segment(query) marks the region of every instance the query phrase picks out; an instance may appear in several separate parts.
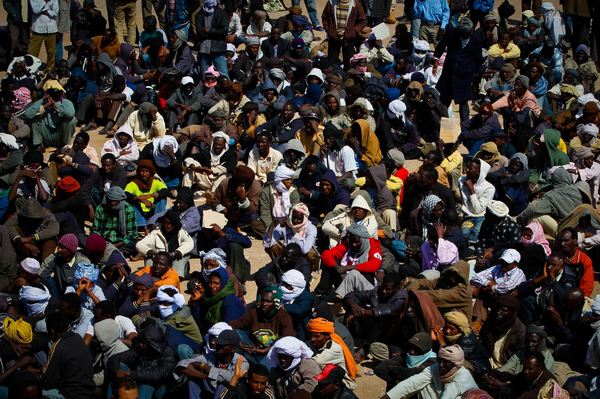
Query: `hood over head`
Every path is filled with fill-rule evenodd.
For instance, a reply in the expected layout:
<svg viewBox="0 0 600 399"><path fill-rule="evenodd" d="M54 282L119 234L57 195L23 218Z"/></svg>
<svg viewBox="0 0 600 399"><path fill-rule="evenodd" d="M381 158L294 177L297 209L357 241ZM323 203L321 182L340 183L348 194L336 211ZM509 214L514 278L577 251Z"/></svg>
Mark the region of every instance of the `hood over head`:
<svg viewBox="0 0 600 399"><path fill-rule="evenodd" d="M271 79L266 79L262 85L261 88L261 92L264 94L265 91L271 89L271 90L275 90L277 96L278 93L277 87Z"/></svg>
<svg viewBox="0 0 600 399"><path fill-rule="evenodd" d="M336 173L331 170L327 170L323 175L321 179L321 180L325 180L329 182L334 186L335 190L333 194L338 191L340 187L338 183L337 178L335 174Z"/></svg>
<svg viewBox="0 0 600 399"><path fill-rule="evenodd" d="M71 71L71 73L70 77L78 77L82 79L87 80L87 75L83 70L82 68L78 67Z"/></svg>
<svg viewBox="0 0 600 399"><path fill-rule="evenodd" d="M305 79L305 81L308 85L308 78L311 76L315 76L321 80L321 84L323 84L325 81L325 77L320 69L316 68L313 68L310 72Z"/></svg>
<svg viewBox="0 0 600 399"><path fill-rule="evenodd" d="M385 165L382 164L370 167L369 166L367 173L370 174L376 186L378 191L380 191L387 186L386 185L387 175Z"/></svg>
<svg viewBox="0 0 600 399"><path fill-rule="evenodd" d="M303 156L307 156L306 155L304 147L299 139L293 139L289 141L288 142L284 154L288 151L293 150L299 152L303 154Z"/></svg>
<svg viewBox="0 0 600 399"><path fill-rule="evenodd" d="M362 195L357 195L356 197L351 204L350 209L354 208L358 208L363 209L367 211L367 215L371 214L371 210L372 210L370 205L366 198Z"/></svg>
<svg viewBox="0 0 600 399"><path fill-rule="evenodd" d="M442 278L447 273L452 271L457 273L462 279L464 284L468 284L470 280L469 278L470 270L470 266L466 261L460 260L453 265L445 269L442 273Z"/></svg>
<svg viewBox="0 0 600 399"><path fill-rule="evenodd" d="M555 188L559 188L558 187L567 185L571 185L572 181L571 177L569 173L566 169L562 168L557 168L552 175L552 176L551 180L554 187Z"/></svg>
<svg viewBox="0 0 600 399"><path fill-rule="evenodd" d="M138 329L139 335L139 339L147 345L153 350L159 354L163 352L167 346L167 342L163 331L160 326L156 323L148 322L144 327Z"/></svg>

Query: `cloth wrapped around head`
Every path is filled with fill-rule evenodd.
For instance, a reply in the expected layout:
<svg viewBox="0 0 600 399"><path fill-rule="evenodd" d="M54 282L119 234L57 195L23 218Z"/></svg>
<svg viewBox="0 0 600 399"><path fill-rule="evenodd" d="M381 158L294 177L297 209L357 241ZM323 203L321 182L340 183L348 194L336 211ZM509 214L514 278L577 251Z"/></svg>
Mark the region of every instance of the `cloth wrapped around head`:
<svg viewBox="0 0 600 399"><path fill-rule="evenodd" d="M464 313L457 311L452 311L447 313L443 316L445 321L452 324L458 328L464 336L468 337L471 332L471 326L467 317Z"/></svg>
<svg viewBox="0 0 600 399"><path fill-rule="evenodd" d="M350 64L351 66L355 66L356 64L362 60L366 60L367 59L367 55L362 53L356 53L350 60Z"/></svg>
<svg viewBox="0 0 600 399"><path fill-rule="evenodd" d="M18 344L28 344L32 342L33 337L33 333L31 324L22 319L15 320L9 317L4 318L4 330L8 338L14 342Z"/></svg>
<svg viewBox="0 0 600 399"><path fill-rule="evenodd" d="M331 339L342 347L347 370L350 378L355 379L355 377L359 372L353 356L349 349L340 336L335 333L334 323L323 318L319 317L310 320L307 325L307 330L312 333L328 333Z"/></svg>
<svg viewBox="0 0 600 399"><path fill-rule="evenodd" d="M293 205L290 211L289 215L289 219L295 229L298 235L299 234L301 238L305 237L309 221L310 212L308 207L304 203L300 202L294 205ZM299 224L293 225L293 212L300 212L303 216L303 221Z"/></svg>
<svg viewBox="0 0 600 399"><path fill-rule="evenodd" d="M288 304L293 302L304 290L306 286L306 281L303 274L297 270L293 269L282 274L281 280L282 282L279 287L282 292L282 299L284 304ZM292 290L287 289L284 285L284 283L292 286Z"/></svg>
<svg viewBox="0 0 600 399"><path fill-rule="evenodd" d="M208 331L204 338L204 339L207 344L205 347L207 353L214 352L216 350L211 348L209 343L210 339L210 337L218 337L221 332L224 331L228 330L232 330L232 328L228 323L224 322L219 322L215 324L208 330Z"/></svg>
<svg viewBox="0 0 600 399"><path fill-rule="evenodd" d="M438 358L445 360L454 364L454 366L451 371L444 375L440 375L440 381L445 384L446 384L452 381L464 363L464 353L462 348L459 345L455 344L453 345L447 346L440 348L438 354Z"/></svg>
<svg viewBox="0 0 600 399"><path fill-rule="evenodd" d="M393 100L389 105L386 113L389 118L394 119L399 119L401 116L405 121L405 114L404 114L407 108L405 104L405 103L400 100Z"/></svg>
<svg viewBox="0 0 600 399"><path fill-rule="evenodd" d="M76 290L79 282L82 278L86 278L90 280L90 282L95 283L98 279L100 270L95 268L93 264L87 264L83 262L79 262L77 266L74 276L74 281L73 285Z"/></svg>
<svg viewBox="0 0 600 399"><path fill-rule="evenodd" d="M267 355L267 361L271 367L276 367L280 366L278 356L280 354L290 356L294 358L290 366L283 371L290 371L296 368L300 363L302 359L308 358L312 358L313 354L313 351L309 349L307 345L303 342L294 337L287 336L282 338L281 338L274 343Z"/></svg>
<svg viewBox="0 0 600 399"><path fill-rule="evenodd" d="M577 126L577 134L581 140L582 144L590 144L595 143L595 140L598 136L599 132L599 128L593 123L589 123L587 124L581 124ZM591 140L584 138L584 135L589 135L593 137Z"/></svg>
<svg viewBox="0 0 600 399"><path fill-rule="evenodd" d="M232 178L240 184L249 185L254 181L255 177L255 172L247 166L243 165L239 165L234 168L232 172Z"/></svg>
<svg viewBox="0 0 600 399"><path fill-rule="evenodd" d="M48 302L51 297L49 290L46 286L42 286L43 290L41 288L34 286L23 286L19 292L19 296L26 308L27 312L29 316L35 316L41 313L44 313L48 304Z"/></svg>
<svg viewBox="0 0 600 399"><path fill-rule="evenodd" d="M4 133L0 133L0 143L1 143L7 146L7 148L11 151L19 149L19 147L15 137L12 135Z"/></svg>
<svg viewBox="0 0 600 399"><path fill-rule="evenodd" d="M185 305L185 297L181 294L179 292L175 286L169 285L163 285L158 289L156 298L158 302L167 302L171 304L170 306L160 305L159 303L159 310L163 319L165 319L169 316L174 312Z"/></svg>

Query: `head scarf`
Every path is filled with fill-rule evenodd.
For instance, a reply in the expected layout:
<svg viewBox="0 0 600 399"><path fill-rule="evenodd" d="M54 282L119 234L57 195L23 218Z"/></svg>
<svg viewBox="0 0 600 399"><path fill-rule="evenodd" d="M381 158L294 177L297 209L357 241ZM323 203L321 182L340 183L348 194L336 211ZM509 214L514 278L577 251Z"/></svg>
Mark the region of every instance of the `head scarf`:
<svg viewBox="0 0 600 399"><path fill-rule="evenodd" d="M112 211L118 212L117 221L118 225L117 230L119 237L126 237L128 232L127 225L126 201L127 197L124 191L121 187L117 186L113 186L107 191L102 203L107 209L109 206ZM119 201L119 203L112 207L108 204L108 201Z"/></svg>
<svg viewBox="0 0 600 399"><path fill-rule="evenodd" d="M244 165L239 165L233 169L232 173L232 177L238 184L251 185L255 178L255 174L253 170L248 167Z"/></svg>
<svg viewBox="0 0 600 399"><path fill-rule="evenodd" d="M588 124L581 124L577 126L577 134L580 139L582 144L588 146L595 143L597 137L599 133L599 128L593 122ZM584 134L587 134L593 136L592 140L587 141L584 138Z"/></svg>
<svg viewBox="0 0 600 399"><path fill-rule="evenodd" d="M445 340L450 344L454 344L461 336L469 337L471 330L471 326L467 317L464 313L457 311L452 311L447 313L443 316L445 321L456 326L460 330L460 334L453 336L445 336Z"/></svg>
<svg viewBox="0 0 600 399"><path fill-rule="evenodd" d="M512 80L515 76L515 69L513 65L511 64L504 64L501 69L501 71L506 72L508 72L508 75L505 80L502 80L507 82Z"/></svg>
<svg viewBox="0 0 600 399"><path fill-rule="evenodd" d="M349 246L347 256L345 255L341 262L343 266L347 265L348 257L356 258L354 265L362 264L367 262L369 254L370 248L370 234L365 226L354 223L346 229L348 235L352 235L360 237L361 242L361 247L358 253L353 253Z"/></svg>
<svg viewBox="0 0 600 399"><path fill-rule="evenodd" d="M152 106L153 108L153 104L149 102L145 102L141 104L140 105L138 111L138 118L140 125L147 129L151 128L152 122L152 121L150 117L151 111Z"/></svg>
<svg viewBox="0 0 600 399"><path fill-rule="evenodd" d="M408 101L416 102L420 101L423 93L423 86L418 82L414 81L410 83L409 84L406 90L410 90L409 89L418 91L417 97L413 100L409 100L408 96L405 95L405 99Z"/></svg>
<svg viewBox="0 0 600 399"><path fill-rule="evenodd" d="M74 280L73 287L77 290L79 281L83 278L88 278L94 285L98 279L100 270L95 268L93 264L87 264L83 262L79 262L77 266L74 276Z"/></svg>
<svg viewBox="0 0 600 399"><path fill-rule="evenodd" d="M254 16L256 16L260 18L259 22L257 23L256 23L258 30L258 32L262 32L263 30L263 28L267 18L267 14L265 11L257 10L254 12Z"/></svg>
<svg viewBox="0 0 600 399"><path fill-rule="evenodd" d="M527 92L528 88L529 90L529 79L527 76L523 75L519 75L515 77L517 78L516 79L520 81L525 88Z"/></svg>
<svg viewBox="0 0 600 399"><path fill-rule="evenodd" d="M228 43L227 46L227 52L233 52L233 54L232 61L233 61L237 60L238 56L237 52L237 48L232 43Z"/></svg>
<svg viewBox="0 0 600 399"><path fill-rule="evenodd" d="M312 29L312 25L309 21L307 17L302 15L297 15L299 16L295 16L292 20L292 23L294 26L298 25L302 25L304 28L304 30L310 30Z"/></svg>
<svg viewBox="0 0 600 399"><path fill-rule="evenodd" d="M546 350L547 349L546 344L547 334L543 327L532 324L531 324L526 327L526 334L534 333L541 337L541 341L539 347L538 346L538 351L542 352Z"/></svg>
<svg viewBox="0 0 600 399"><path fill-rule="evenodd" d="M144 169L148 169L150 172L150 177L146 183L142 182L140 178L136 176L136 177L133 181L139 188L142 191L148 191L151 189L155 173L156 175L156 168L153 161L145 159L139 162L138 167L138 172L140 168Z"/></svg>
<svg viewBox="0 0 600 399"><path fill-rule="evenodd" d="M169 285L162 285L158 290L156 296L158 302L167 302L172 305L167 306L159 304L159 309L161 316L163 320L170 316L173 313L185 305L185 298L178 290L175 286ZM175 290L176 294L172 296L165 292L166 289L170 289Z"/></svg>
<svg viewBox="0 0 600 399"><path fill-rule="evenodd" d="M423 200L421 221L422 223L422 238L425 240L428 236L428 230L430 226L439 221L440 220L431 220L432 212L437 205L441 203L444 210L444 206L445 207L443 202L437 195L431 194Z"/></svg>
<svg viewBox="0 0 600 399"><path fill-rule="evenodd" d="M284 165L280 165L275 171L273 190L274 197L273 216L278 217L288 217L290 214L290 210L292 206L290 200L290 193L283 183L284 180L293 179L295 172Z"/></svg>
<svg viewBox="0 0 600 399"><path fill-rule="evenodd" d="M541 245L543 248L547 258L552 252L549 243L544 234L543 229L541 225L538 221L533 221L524 227L532 231L532 235L531 239L527 240L522 235L521 240L522 244L526 247L533 245Z"/></svg>
<svg viewBox="0 0 600 399"><path fill-rule="evenodd" d="M407 343L417 348L424 353L421 355L412 355L409 353L407 353L406 358L406 363L408 368L413 368L421 366L424 362L431 358L435 358L437 357L436 353L432 350L433 342L429 333L421 332L415 334Z"/></svg>
<svg viewBox="0 0 600 399"><path fill-rule="evenodd" d="M367 59L367 55L362 53L356 53L350 60L350 65L354 67L362 60L364 59L365 60Z"/></svg>
<svg viewBox="0 0 600 399"><path fill-rule="evenodd" d="M498 150L497 145L493 142L487 142L482 144L479 151L475 154L474 159L481 159L484 151L494 155L488 160L485 161L491 166L493 165L501 159L501 155Z"/></svg>
<svg viewBox="0 0 600 399"><path fill-rule="evenodd" d="M204 3L202 8L205 14L212 15L214 12L217 5L217 0L204 0Z"/></svg>
<svg viewBox="0 0 600 399"><path fill-rule="evenodd" d="M201 251L199 254L202 259L202 266L203 264L202 273L205 281L208 282L210 273L220 268L226 269L227 266L226 261L226 254L222 249L217 247L212 249L205 253ZM213 260L217 262L218 266L215 268L208 270L204 267L204 263L208 260Z"/></svg>
<svg viewBox="0 0 600 399"><path fill-rule="evenodd" d="M453 363L454 367L445 375L440 375L440 381L445 384L447 384L453 381L460 368L464 365L464 353L462 348L459 345L455 344L454 345L446 346L439 349L438 355L438 359L442 359Z"/></svg>
<svg viewBox="0 0 600 399"><path fill-rule="evenodd" d="M491 395L484 391L478 388L471 388L463 393L460 399L494 399Z"/></svg>
<svg viewBox="0 0 600 399"><path fill-rule="evenodd" d="M271 348L267 355L267 360L271 368L280 366L278 356L280 354L291 356L294 358L289 368L283 370L287 372L294 370L300 363L302 359L311 358L314 354L305 343L294 337L286 336L276 341Z"/></svg>
<svg viewBox="0 0 600 399"><path fill-rule="evenodd" d="M204 338L206 344L205 349L207 354L211 352L215 352L215 349L211 349L209 342L211 337L218 337L221 332L228 330L232 330L232 327L228 323L224 322L218 322L211 327L208 331Z"/></svg>
<svg viewBox="0 0 600 399"><path fill-rule="evenodd" d="M218 322L222 321L222 311L223 301L227 296L236 295L235 280L229 278L229 274L225 268L217 267L219 268L212 269L208 275L208 282L213 274L217 274L219 276L221 283L219 291L215 295L211 296L206 295L203 299L204 301L204 306L208 308L204 319L210 326Z"/></svg>
<svg viewBox="0 0 600 399"><path fill-rule="evenodd" d="M224 154L229 150L229 145L230 137L223 132L219 131L212 135L212 141L210 149L211 164L211 168L213 168L221 165L221 159ZM221 138L225 140L225 145L221 153L217 155L214 151L214 144L212 144L216 138Z"/></svg>
<svg viewBox="0 0 600 399"><path fill-rule="evenodd" d="M20 289L19 294L20 298L26 308L27 312L29 316L35 316L41 313L43 314L47 308L48 302L51 297L50 293L47 287L43 285L43 290L39 288L32 286L24 286Z"/></svg>
<svg viewBox="0 0 600 399"><path fill-rule="evenodd" d="M213 65L211 65L205 72L204 80L203 81L205 86L211 88L209 87L214 87L217 83L216 81L209 83L206 82L206 77L207 75L211 75L217 78L220 76L220 73L215 69Z"/></svg>
<svg viewBox="0 0 600 399"><path fill-rule="evenodd" d="M400 119L402 116L402 120L406 121L405 112L407 108L405 104L405 103L400 100L394 100L392 101L391 101L386 112L387 117L391 119Z"/></svg>
<svg viewBox="0 0 600 399"><path fill-rule="evenodd" d="M276 313L282 306L282 299L283 295L281 290L277 287L272 285L269 285L263 289L262 293L269 292L273 293L275 307L274 308L274 309L264 316L270 317Z"/></svg>
<svg viewBox="0 0 600 399"><path fill-rule="evenodd" d="M401 93L400 89L394 88L389 88L385 90L386 97L387 97L389 101L397 100L400 97Z"/></svg>
<svg viewBox="0 0 600 399"><path fill-rule="evenodd" d="M535 17L531 17L527 19L527 24L530 25L535 26L536 28L532 34L529 30L530 29L524 29L523 32L525 38L528 38L533 36L537 37L540 35L541 31L541 21L535 18Z"/></svg>
<svg viewBox="0 0 600 399"><path fill-rule="evenodd" d="M488 205L486 211L488 211L492 214L500 218L504 218L509 215L509 210L508 206L504 203L500 201L496 200L492 200Z"/></svg>
<svg viewBox="0 0 600 399"><path fill-rule="evenodd" d="M33 338L33 332L31 324L27 322L23 319L15 320L7 316L4 320L4 330L6 334L9 339L18 344L30 344Z"/></svg>
<svg viewBox="0 0 600 399"><path fill-rule="evenodd" d="M292 215L294 211L301 213L303 216L303 220L299 225L293 225L293 227L303 240L305 238L307 231L308 223L310 223L308 217L309 219L310 212L307 206L304 203L300 202L294 205L293 205L290 211L289 216L289 220L293 223L292 219Z"/></svg>
<svg viewBox="0 0 600 399"><path fill-rule="evenodd" d="M164 152L164 151L167 146L171 146L174 152L177 152L178 148L177 140L174 136L166 135L166 136L153 140L153 153L154 161L159 168L166 168L170 166L172 161L171 157Z"/></svg>
<svg viewBox="0 0 600 399"><path fill-rule="evenodd" d="M7 146L10 152L11 151L18 150L19 146L17 142L15 137L12 135L4 133L0 133L0 142Z"/></svg>
<svg viewBox="0 0 600 399"><path fill-rule="evenodd" d="M528 169L528 161L527 156L522 153L515 153L510 159L510 161L517 159L523 164L523 170Z"/></svg>
<svg viewBox="0 0 600 399"><path fill-rule="evenodd" d="M332 341L335 342L341 346L344 354L344 359L346 364L346 368L351 379L355 379L355 376L359 374L359 371L351 352L343 340L335 331L334 323L324 318L319 317L310 320L307 325L307 329L309 332L322 333L328 333Z"/></svg>
<svg viewBox="0 0 600 399"><path fill-rule="evenodd" d="M56 186L55 193L55 199L57 202L62 201L69 200L77 194L81 187L77 180L70 176L66 176L59 181Z"/></svg>
<svg viewBox="0 0 600 399"><path fill-rule="evenodd" d="M474 25L471 19L465 17L460 20L459 24L458 29L460 33L468 33L472 31L474 27Z"/></svg>
<svg viewBox="0 0 600 399"><path fill-rule="evenodd" d="M297 270L293 269L282 274L281 280L282 282L279 286L279 288L282 292L282 298L283 304L290 304L305 290L306 286L306 281L303 274ZM283 286L283 283L286 283L292 286L292 290L289 290Z"/></svg>
<svg viewBox="0 0 600 399"><path fill-rule="evenodd" d="M187 43L187 35L184 30L180 29L175 31L175 33L177 36L177 40L173 46L173 50L177 52L178 52L181 47L185 44ZM174 56L174 60L178 59Z"/></svg>
<svg viewBox="0 0 600 399"><path fill-rule="evenodd" d="M15 98L12 102L12 106L15 112L20 111L32 102L31 97L30 90L25 87L21 87L15 90L13 94Z"/></svg>

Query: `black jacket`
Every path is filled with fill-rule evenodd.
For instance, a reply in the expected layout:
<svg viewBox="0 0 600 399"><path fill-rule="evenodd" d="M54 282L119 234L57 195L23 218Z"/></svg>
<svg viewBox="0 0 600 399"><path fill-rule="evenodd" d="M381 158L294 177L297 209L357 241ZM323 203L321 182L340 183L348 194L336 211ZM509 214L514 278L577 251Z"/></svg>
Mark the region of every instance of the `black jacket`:
<svg viewBox="0 0 600 399"><path fill-rule="evenodd" d="M280 257L277 257L256 272L254 278L257 286L261 289L270 283L281 283L281 278L283 273L282 269L278 265ZM311 277L311 267L309 262L304 258L300 258L294 269L300 271L304 276L308 286L310 285Z"/></svg>
<svg viewBox="0 0 600 399"><path fill-rule="evenodd" d="M384 303L381 303L379 297L378 292L382 287L375 287L374 289L358 292L352 292L346 295L346 298L353 298L363 305L371 305L371 309L374 317L395 316L404 304L406 300L407 294L406 290L401 289L388 301Z"/></svg>
<svg viewBox="0 0 600 399"><path fill-rule="evenodd" d="M405 227L409 214L412 210L417 209L426 195L425 191L416 183L409 188L408 192L405 193L402 205L402 211L400 217L400 223ZM437 182L434 187L431 194L437 195L442 201L446 209L456 208L455 199L453 194L448 187L447 187Z"/></svg>
<svg viewBox="0 0 600 399"><path fill-rule="evenodd" d="M252 69L255 62L260 60L261 61L265 61L266 59L265 57L255 60L251 60L248 55L245 51L242 51L235 62L230 73L230 77L242 83L246 81L248 75Z"/></svg>
<svg viewBox="0 0 600 399"><path fill-rule="evenodd" d="M280 38L277 48L277 53L275 53L275 49L270 39L264 40L261 45L261 49L263 53L266 58L271 58L275 57L278 58L282 58L289 49L290 51L291 43L288 41Z"/></svg>
<svg viewBox="0 0 600 399"><path fill-rule="evenodd" d="M471 330L471 333L468 337L464 335L460 337L456 343L463 349L465 360L468 360L472 365L474 369L475 375L479 377L485 374L491 369L487 352L478 340L475 334Z"/></svg>
<svg viewBox="0 0 600 399"><path fill-rule="evenodd" d="M157 324L151 324L145 328L139 330L139 340L149 346L150 349L148 353L144 353L139 349L139 345L134 348L111 357L108 362L107 369L110 373L120 369L120 362L125 364L131 369L131 378L139 385L145 384L155 386L159 386L164 385L165 381L170 377L177 363L177 358L175 352L168 345L163 332Z"/></svg>
<svg viewBox="0 0 600 399"><path fill-rule="evenodd" d="M42 370L41 384L45 390L57 389L65 398L70 399L93 398L95 390L95 384L93 380L93 359L82 337L72 331L68 331L60 336L51 349L46 364Z"/></svg>
<svg viewBox="0 0 600 399"><path fill-rule="evenodd" d="M196 31L197 43L194 47L197 51L204 40L211 40L211 47L210 52L213 53L225 52L227 47L226 37L228 32L229 20L226 11L216 6L212 19L211 25L207 33L203 33L204 23L204 11L200 10L196 15L195 19L196 23Z"/></svg>
<svg viewBox="0 0 600 399"><path fill-rule="evenodd" d="M90 205L92 204L90 196L93 188L97 188L102 198L105 194L104 187L105 173L102 168L99 168L88 178L81 188L79 192L85 199L85 204ZM116 165L114 172L112 186L118 186L124 189L127 183L127 173L121 165Z"/></svg>

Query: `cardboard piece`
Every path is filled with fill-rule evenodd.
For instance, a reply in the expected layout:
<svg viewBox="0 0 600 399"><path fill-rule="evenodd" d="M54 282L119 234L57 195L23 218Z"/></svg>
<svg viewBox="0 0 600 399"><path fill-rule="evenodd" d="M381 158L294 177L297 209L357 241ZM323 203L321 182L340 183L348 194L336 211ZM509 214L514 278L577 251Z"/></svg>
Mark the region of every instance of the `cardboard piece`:
<svg viewBox="0 0 600 399"><path fill-rule="evenodd" d="M211 210L205 210L202 214L202 229L212 229L212 224L217 224L222 230L226 226L227 222L226 216L221 213Z"/></svg>
<svg viewBox="0 0 600 399"><path fill-rule="evenodd" d="M384 40L390 37L390 30L386 25L385 23L380 23L380 24L372 28L371 35L373 35L376 39L377 40Z"/></svg>

